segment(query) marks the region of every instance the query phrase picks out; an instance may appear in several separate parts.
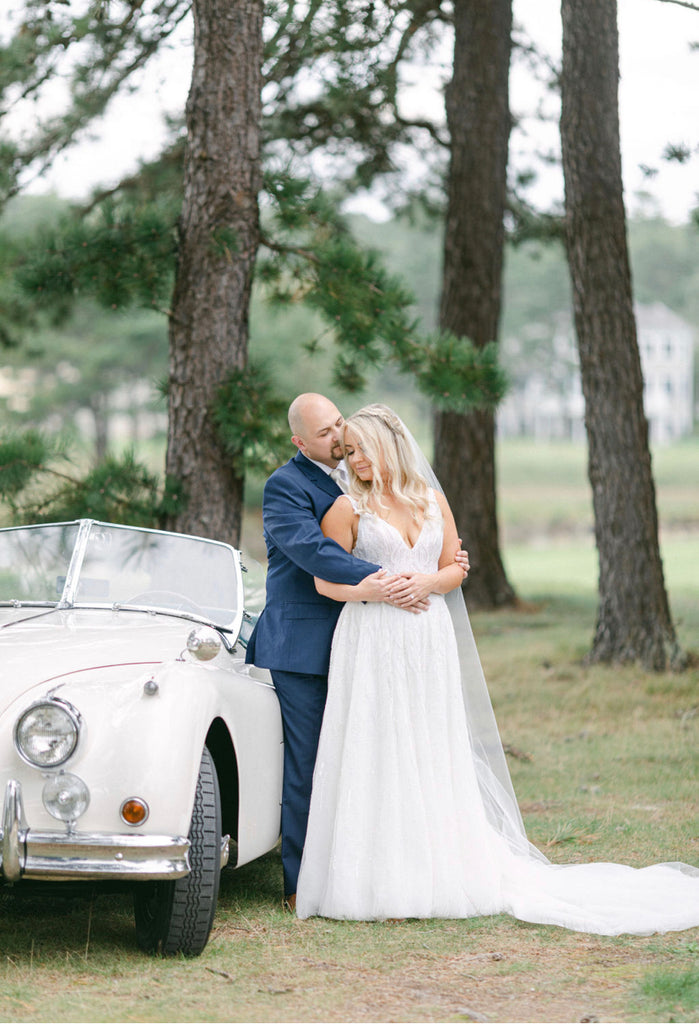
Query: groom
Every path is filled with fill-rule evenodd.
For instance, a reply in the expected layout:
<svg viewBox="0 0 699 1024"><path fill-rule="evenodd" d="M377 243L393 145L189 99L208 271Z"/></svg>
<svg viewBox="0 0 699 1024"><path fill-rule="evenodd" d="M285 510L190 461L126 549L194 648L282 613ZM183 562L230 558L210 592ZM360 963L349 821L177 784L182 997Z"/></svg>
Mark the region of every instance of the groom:
<svg viewBox="0 0 699 1024"><path fill-rule="evenodd" d="M390 600L415 613L426 605L406 606L404 594L390 595L379 566L356 558L323 534L319 522L343 490L334 478L342 461L340 438L343 417L332 402L320 394L300 394L289 408L289 424L298 453L272 474L265 485L263 497L263 525L268 557L265 606L247 646L246 661L270 670L280 704L284 735L284 766L281 819L285 906L295 909L296 885L306 832L314 764L327 692L327 681L332 635L343 605L317 594L313 577L318 576L336 583L355 584L370 576L373 587L372 600ZM465 556L462 567L467 571Z"/></svg>

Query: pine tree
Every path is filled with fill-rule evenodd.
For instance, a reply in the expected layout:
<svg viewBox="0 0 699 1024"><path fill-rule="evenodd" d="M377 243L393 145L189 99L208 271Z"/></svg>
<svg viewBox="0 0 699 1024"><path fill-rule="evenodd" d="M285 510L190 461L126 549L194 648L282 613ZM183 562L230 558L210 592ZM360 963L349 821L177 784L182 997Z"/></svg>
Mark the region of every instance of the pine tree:
<svg viewBox="0 0 699 1024"><path fill-rule="evenodd" d="M446 105L450 142L450 162L448 174L440 326L461 338L469 338L479 349L497 341L500 315L510 120L508 90L512 19L512 0L497 0L485 5L476 0L462 0L454 6L454 49L453 76L447 90ZM507 578L500 553L496 507L495 450L495 425L492 407L457 413L438 408L435 415L435 467L462 531L472 566L465 592L470 605L497 607L515 602L515 593Z"/></svg>
<svg viewBox="0 0 699 1024"><path fill-rule="evenodd" d="M563 54L561 135L565 178L566 238L586 410L585 417L589 445L588 470L592 488L599 567L599 605L596 631L590 657L592 661L641 661L648 669L659 670L683 664L667 600L659 547L656 502L643 400L643 384L633 308L622 186L618 110L618 40L616 0L563 0Z"/></svg>
<svg viewBox="0 0 699 1024"><path fill-rule="evenodd" d="M339 174L345 171L345 188L354 189L378 182L407 198L400 168L401 152L408 148L424 157L428 172L418 200L423 204L447 205L440 318L440 352L449 354L440 374L434 370L417 378L435 408L435 468L445 488L471 556L472 568L466 591L470 604L493 607L514 602L515 596L504 569L500 552L496 509L494 407L504 388L479 393L459 386L455 369L461 360L474 361L473 350L495 361L500 309L508 142L510 127L508 88L512 19L511 0L485 4L472 0L458 0L454 5L431 0L405 4L394 0L378 3L329 1L324 5L322 65L325 85L308 98L306 91L295 89L292 73L283 80L284 102L277 113L279 129L294 153L307 154L322 146L332 157L343 146L351 155L351 169L338 157ZM443 43L447 31L454 31L452 78L447 90L447 126L422 118L412 119L401 113L400 90L406 64L417 63Z"/></svg>
<svg viewBox="0 0 699 1024"><path fill-rule="evenodd" d="M183 489L184 502L169 524L175 530L214 538L237 544L240 537L244 476L228 457L220 441L212 409L218 391L230 371L242 369L247 363L249 302L259 238L258 194L261 186L260 126L263 0L194 0L194 65L187 107L187 137L184 168L184 198L180 217L176 275L169 324L168 441L166 475Z"/></svg>
<svg viewBox="0 0 699 1024"><path fill-rule="evenodd" d="M247 423L262 392L273 405L278 399L259 389L256 372L246 375L250 284L259 242L257 193L261 180L261 101L262 27L260 4L240 2L221 6L201 0L195 4L194 72L188 105L183 209L176 224L177 195L157 187L164 177L169 183L183 149L177 139L155 164L81 210L77 219L25 257L19 274L26 290L55 316L67 316L76 294L90 294L116 310L135 300L162 309L174 274L175 284L169 316L170 340L168 483L180 503L169 525L238 542L245 461L261 448L230 436L231 425L241 419L227 415L221 404L234 393ZM320 310L332 327L338 346L336 379L347 391L361 387L365 371L387 358L417 376L420 387L452 406L490 404L502 394L503 381L491 351L457 350L451 337L420 340L408 313L412 297L384 271L375 253L360 251L331 202L308 183L279 171L267 175L268 194L275 208L275 233L261 238L270 255L259 273L277 297L303 298ZM132 67L139 67L185 12L176 2L93 4L80 19L49 0L27 4L27 18L6 54L6 86L20 79L27 94L37 89L50 70L52 50L78 40L92 55L76 71L73 108L53 131L41 125L33 143L5 152L6 194L13 194L22 166L50 157L105 104ZM276 27L269 35L266 79L277 86L277 112L304 60L322 60L328 40L344 54L354 23L348 6L312 4L299 16L300 4L270 6ZM33 38L34 72L28 72L22 38ZM274 427L260 445L269 452L276 442ZM358 37L348 52L365 53L365 41ZM273 115L266 120L267 147L275 123Z"/></svg>

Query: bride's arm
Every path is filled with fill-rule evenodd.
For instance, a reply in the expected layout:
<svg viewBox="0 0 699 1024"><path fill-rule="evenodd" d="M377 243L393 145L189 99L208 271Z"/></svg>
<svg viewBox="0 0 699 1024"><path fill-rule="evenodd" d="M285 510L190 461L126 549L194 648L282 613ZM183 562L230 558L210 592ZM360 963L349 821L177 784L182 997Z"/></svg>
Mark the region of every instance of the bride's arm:
<svg viewBox="0 0 699 1024"><path fill-rule="evenodd" d="M397 577L387 575L384 569L365 577L360 583L355 585L334 583L314 577L316 589L319 593L339 602L356 601L385 601L388 597L391 585ZM358 518L348 498L341 496L332 505L321 522L321 528L325 536L334 540L349 553L355 545Z"/></svg>
<svg viewBox="0 0 699 1024"><path fill-rule="evenodd" d="M336 499L324 516L320 524L323 534L335 541L348 552L352 551L356 543L358 516L355 512L350 499L343 495Z"/></svg>
<svg viewBox="0 0 699 1024"><path fill-rule="evenodd" d="M447 593L461 585L465 576L462 565L455 561L455 552L460 551L461 545L452 511L443 493L435 491L435 497L440 507L444 522L444 533L443 544L439 562L439 572L442 576L443 589L438 592Z"/></svg>
<svg viewBox="0 0 699 1024"><path fill-rule="evenodd" d="M460 547L457 530L452 512L445 497L440 491L433 492L441 510L444 523L443 544L438 564L438 570L434 573L419 573L405 574L392 588L392 603L402 606L416 600L421 601L427 599L430 593L446 594L460 586L464 578L462 567L455 560L454 554Z"/></svg>

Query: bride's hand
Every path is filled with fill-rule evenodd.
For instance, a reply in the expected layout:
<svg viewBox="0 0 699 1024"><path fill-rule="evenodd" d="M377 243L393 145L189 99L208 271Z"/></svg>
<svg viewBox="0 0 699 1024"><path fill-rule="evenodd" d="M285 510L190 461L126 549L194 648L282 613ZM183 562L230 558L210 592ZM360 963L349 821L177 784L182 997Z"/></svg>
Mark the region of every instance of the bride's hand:
<svg viewBox="0 0 699 1024"><path fill-rule="evenodd" d="M351 600L360 600L366 602L386 602L414 614L418 614L427 610L430 601L415 594L406 599L405 576L398 574L388 574L387 570L381 569L366 577L355 589L355 595Z"/></svg>
<svg viewBox="0 0 699 1024"><path fill-rule="evenodd" d="M409 573L393 579L391 584L389 601L396 606L413 610L415 605L424 605L424 608L415 610L424 610L429 604L429 595L434 589L437 574Z"/></svg>

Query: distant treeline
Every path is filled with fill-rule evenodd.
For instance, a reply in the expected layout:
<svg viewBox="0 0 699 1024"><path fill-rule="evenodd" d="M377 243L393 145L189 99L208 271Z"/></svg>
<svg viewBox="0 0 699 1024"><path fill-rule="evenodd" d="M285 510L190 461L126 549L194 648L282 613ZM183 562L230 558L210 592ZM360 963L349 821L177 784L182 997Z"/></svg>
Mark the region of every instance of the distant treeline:
<svg viewBox="0 0 699 1024"><path fill-rule="evenodd" d="M2 363L30 376L34 393L14 402L0 391L0 424L49 421L62 429L89 416L95 423L94 432L104 445L112 434L109 421L134 416L134 429L143 430L143 417L160 432L166 407L155 386L167 376L167 324L164 314L137 310L109 314L86 299L70 320L56 328L45 318L40 328L29 331L18 348L4 351ZM251 355L266 358L282 391L291 395L310 388L330 393L346 410L382 397L410 416L418 432L429 433L429 413L425 398L417 398L412 379L379 368L362 394L343 397L330 383L334 352L332 339L318 316L301 305L275 307L263 302L258 288L251 314ZM657 217L630 221L629 232L635 299L641 303L662 302L693 326L699 341L699 231L695 225L674 226ZM528 242L518 247L507 246L501 338L518 337L526 349L552 333L559 314L570 310L570 291L566 261L561 244ZM350 219L355 234L366 245L381 252L390 271L401 276L415 297L415 315L425 332L435 329L441 269L441 225L436 220L375 222L354 214ZM54 221L68 204L54 197L25 196L9 204L0 223L0 234L19 242ZM149 397L134 384L144 380L151 384ZM127 396L131 395L139 407L129 408Z"/></svg>

